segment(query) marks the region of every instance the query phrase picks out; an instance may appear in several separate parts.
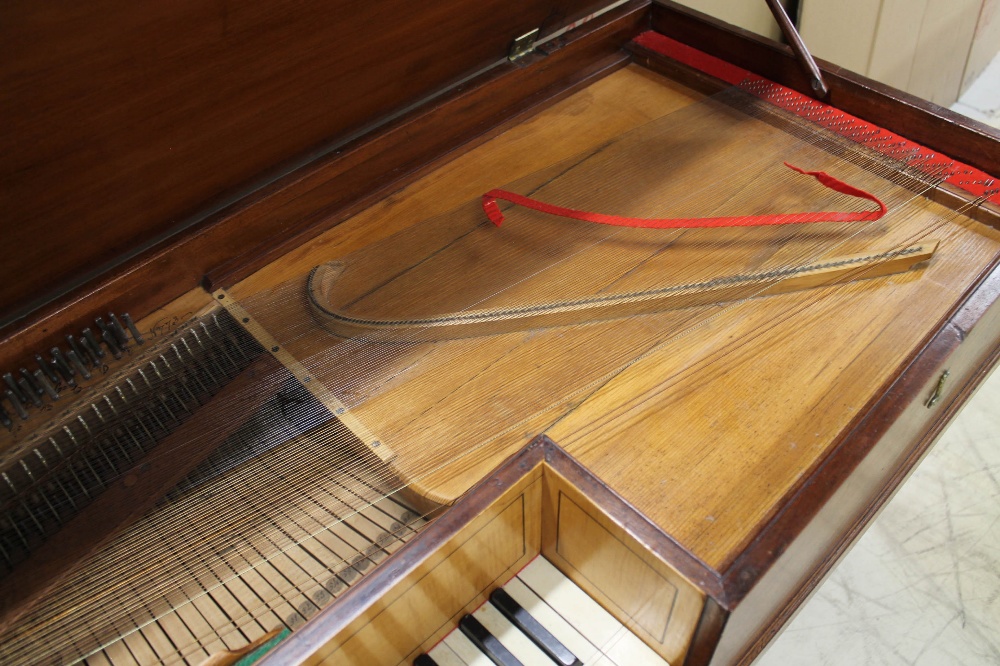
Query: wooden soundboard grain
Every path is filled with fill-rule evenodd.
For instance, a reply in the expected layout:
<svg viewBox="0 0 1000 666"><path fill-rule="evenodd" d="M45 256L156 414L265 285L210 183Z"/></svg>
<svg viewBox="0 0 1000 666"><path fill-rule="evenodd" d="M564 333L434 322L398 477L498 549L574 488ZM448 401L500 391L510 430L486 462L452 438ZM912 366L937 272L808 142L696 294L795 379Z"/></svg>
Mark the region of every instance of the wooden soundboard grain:
<svg viewBox="0 0 1000 666"><path fill-rule="evenodd" d="M910 220L885 238L900 243L910 231L941 223L934 236L943 242L936 258L925 268L909 274L738 303L709 316L708 309L594 324L576 333L575 344L562 344L558 334L544 333L551 371L540 385L536 368L517 358L520 335L456 342L446 364L468 376L462 391L478 390L481 398L435 411L433 419L414 424L391 424L392 410L408 401L433 401L433 377L400 390L395 386L354 410L373 432L391 431L393 441L413 444L408 457L395 445L401 475L416 480L427 496L444 503L458 496L536 433L543 431L709 566L722 570L740 555L781 503L830 454L861 410L873 401L960 303L967 290L994 262L1000 250L1000 234L927 200L912 204ZM632 66L606 78L466 154L233 287L229 292L242 302L267 301L262 290L291 282L286 296L304 288L304 277L313 266L345 255L483 193L700 99L699 94ZM612 341L656 336L667 325L685 334L592 390L560 404L551 382L588 362L573 345L602 334ZM506 431L490 418L489 385L497 380L546 406ZM304 299L284 298L279 308L249 307L265 328L286 329L289 321L310 322ZM301 354L317 354L316 343L302 343ZM484 437L495 437L485 447L469 452Z"/></svg>
<svg viewBox="0 0 1000 666"><path fill-rule="evenodd" d="M630 66L602 79L509 129L500 136L460 156L306 244L292 251L231 288L234 297L243 298L306 274L317 264L352 252L435 215L446 212L496 186L498 177L508 182L532 173L703 98L702 94L636 66Z"/></svg>

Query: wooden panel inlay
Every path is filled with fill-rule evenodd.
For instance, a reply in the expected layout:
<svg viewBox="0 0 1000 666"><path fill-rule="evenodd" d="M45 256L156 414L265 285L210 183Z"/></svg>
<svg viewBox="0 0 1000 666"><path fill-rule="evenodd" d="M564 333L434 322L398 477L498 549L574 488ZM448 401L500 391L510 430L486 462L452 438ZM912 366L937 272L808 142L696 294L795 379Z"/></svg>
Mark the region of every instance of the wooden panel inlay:
<svg viewBox="0 0 1000 666"><path fill-rule="evenodd" d="M563 559L574 567L592 584L623 610L644 630L662 644L666 640L668 627L677 596L677 588L666 578L641 559L624 543L587 514L583 509L564 494L559 493L556 550Z"/></svg>
<svg viewBox="0 0 1000 666"><path fill-rule="evenodd" d="M434 558L408 576L353 622L332 642L323 648L309 663L324 664L391 665L407 661L421 649L427 649L455 625L458 617L479 605L493 588L501 584L538 553L538 523L541 482L536 479L531 485L517 484L523 491L480 517L487 520L475 520Z"/></svg>
<svg viewBox="0 0 1000 666"><path fill-rule="evenodd" d="M685 575L681 574L671 550L652 546L651 542L639 536L644 519L617 498L588 492L551 466L545 466L542 512L542 555L593 598L663 658L673 664L683 663L694 638L706 601L706 594Z"/></svg>

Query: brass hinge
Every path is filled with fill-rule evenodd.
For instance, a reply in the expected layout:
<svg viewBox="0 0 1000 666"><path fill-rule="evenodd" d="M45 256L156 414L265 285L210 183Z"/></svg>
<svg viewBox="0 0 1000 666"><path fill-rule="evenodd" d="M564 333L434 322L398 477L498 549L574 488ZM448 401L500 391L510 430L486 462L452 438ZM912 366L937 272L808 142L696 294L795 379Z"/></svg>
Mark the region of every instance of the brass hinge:
<svg viewBox="0 0 1000 666"><path fill-rule="evenodd" d="M535 42L540 30L538 27L516 38L513 42L508 53L508 60L512 62L519 60L533 51L535 46Z"/></svg>

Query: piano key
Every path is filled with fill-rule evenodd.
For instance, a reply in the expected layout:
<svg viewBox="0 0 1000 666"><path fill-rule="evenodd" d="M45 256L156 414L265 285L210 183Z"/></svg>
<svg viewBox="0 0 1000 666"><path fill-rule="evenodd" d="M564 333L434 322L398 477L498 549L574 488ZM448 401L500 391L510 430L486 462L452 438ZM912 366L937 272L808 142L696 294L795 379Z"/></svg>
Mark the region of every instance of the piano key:
<svg viewBox="0 0 1000 666"><path fill-rule="evenodd" d="M491 604L486 603L471 615L510 652L521 664L553 666L553 660L533 642L531 638L513 624Z"/></svg>
<svg viewBox="0 0 1000 666"><path fill-rule="evenodd" d="M506 619L526 636L542 651L556 663L562 666L582 666L582 662L565 646L554 637L537 619L532 616L503 589L498 587L490 596L490 602Z"/></svg>
<svg viewBox="0 0 1000 666"><path fill-rule="evenodd" d="M442 640L427 654L440 666L466 666L466 662L462 660L448 644Z"/></svg>
<svg viewBox="0 0 1000 666"><path fill-rule="evenodd" d="M440 666L437 661L432 658L426 654L422 654L417 657L413 662L413 666Z"/></svg>
<svg viewBox="0 0 1000 666"><path fill-rule="evenodd" d="M592 642L601 655L594 666L668 666L667 662L606 611L594 600L545 559L538 557L517 575L532 592L543 595L542 603L547 604L558 614ZM525 596L523 588L519 588L515 578L503 588L516 598ZM595 657L576 653L584 663L590 664ZM530 610L541 621L542 612L535 606L530 606ZM544 626L555 634L554 628L558 626L543 622Z"/></svg>
<svg viewBox="0 0 1000 666"><path fill-rule="evenodd" d="M452 631L447 635L443 641L466 666L493 666L493 662L482 652L460 631Z"/></svg>
<svg viewBox="0 0 1000 666"><path fill-rule="evenodd" d="M466 614L459 622L459 628L465 636L497 666L524 666L522 662L515 657L508 648L491 633L474 617Z"/></svg>
<svg viewBox="0 0 1000 666"><path fill-rule="evenodd" d="M518 574L518 578L547 603L560 615L599 649L603 651L616 637L623 625L580 588L571 581L543 557L537 557Z"/></svg>
<svg viewBox="0 0 1000 666"><path fill-rule="evenodd" d="M617 636L610 645L606 647L604 651L607 658L617 666L670 666L667 662L624 626Z"/></svg>
<svg viewBox="0 0 1000 666"><path fill-rule="evenodd" d="M562 644L584 663L590 665L600 654L598 648L594 645L561 615L522 581L516 577L503 586L503 590L508 594Z"/></svg>
<svg viewBox="0 0 1000 666"><path fill-rule="evenodd" d="M588 666L619 666L606 656L602 655L597 661L588 663Z"/></svg>

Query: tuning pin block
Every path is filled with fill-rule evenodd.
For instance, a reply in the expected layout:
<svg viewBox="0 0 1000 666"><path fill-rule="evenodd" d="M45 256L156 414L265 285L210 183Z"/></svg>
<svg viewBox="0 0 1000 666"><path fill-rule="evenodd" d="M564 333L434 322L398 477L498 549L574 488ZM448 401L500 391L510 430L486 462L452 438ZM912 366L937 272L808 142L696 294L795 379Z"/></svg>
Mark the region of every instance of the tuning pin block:
<svg viewBox="0 0 1000 666"><path fill-rule="evenodd" d="M126 331L123 327L114 313L109 313L109 328L115 336L120 346L124 347L128 341L128 335Z"/></svg>
<svg viewBox="0 0 1000 666"><path fill-rule="evenodd" d="M101 359L105 358L105 353L101 348L99 343L90 328L84 328L82 332L84 339L87 343L88 349L96 358Z"/></svg>
<svg viewBox="0 0 1000 666"><path fill-rule="evenodd" d="M102 338L116 360L122 358L122 352L118 345L115 335L106 326L102 332Z"/></svg>
<svg viewBox="0 0 1000 666"><path fill-rule="evenodd" d="M144 343L144 339L138 330L132 319L128 313L124 313L122 318L136 343L140 345Z"/></svg>
<svg viewBox="0 0 1000 666"><path fill-rule="evenodd" d="M89 362L94 369L99 369L101 366L101 360L91 351L89 346L83 336L76 339L78 349L80 350L77 353L80 359L85 364Z"/></svg>
<svg viewBox="0 0 1000 666"><path fill-rule="evenodd" d="M26 403L28 399L26 395L23 395L19 386L11 373L7 373L2 376L5 383L9 388L9 391L13 396L17 398L20 404Z"/></svg>
<svg viewBox="0 0 1000 666"><path fill-rule="evenodd" d="M47 363L40 354L35 354L34 359L44 373L53 384L59 384L60 379L57 373L48 362Z"/></svg>
<svg viewBox="0 0 1000 666"><path fill-rule="evenodd" d="M41 385L37 384L34 377L27 369L22 367L19 371L30 390L34 392L36 395L40 396L44 394L44 390Z"/></svg>
<svg viewBox="0 0 1000 666"><path fill-rule="evenodd" d="M64 380L71 386L77 386L74 378L75 372L58 347L53 347L50 351L55 363L55 366Z"/></svg>
<svg viewBox="0 0 1000 666"><path fill-rule="evenodd" d="M36 407L42 407L42 402L38 394L35 393L24 378L18 379L18 384L23 394L27 395L30 400Z"/></svg>
<svg viewBox="0 0 1000 666"><path fill-rule="evenodd" d="M71 387L77 387L77 375L84 381L94 378L90 367L100 368L106 356L104 345L113 357L120 360L131 338L137 344L144 344L144 339L128 312L120 317L111 311L106 320L98 317L94 320L98 335L89 328L84 328L79 336L65 335L66 351L54 346L50 350L51 360L37 353L32 356L39 369L19 368L19 377L9 372L2 375L4 387L0 393L0 398L5 398L10 404L9 409L0 404L0 424L12 428L11 412L23 419L28 419L27 408L29 404L39 407L43 406L42 398L46 397L54 401L60 399L59 386L64 383Z"/></svg>
<svg viewBox="0 0 1000 666"><path fill-rule="evenodd" d="M90 359L90 355L84 351L84 347L73 335L67 335L66 338L68 344L71 352L73 352L79 358L81 362L85 363Z"/></svg>
<svg viewBox="0 0 1000 666"><path fill-rule="evenodd" d="M36 370L34 374L37 383L41 385L46 394L53 400L58 400L60 396L54 385L44 373L40 370Z"/></svg>
<svg viewBox="0 0 1000 666"><path fill-rule="evenodd" d="M20 399L11 389L7 389L5 392L6 397L18 415L23 420L28 420L28 414L24 407L23 403Z"/></svg>
<svg viewBox="0 0 1000 666"><path fill-rule="evenodd" d="M89 380L92 376L91 374L75 351L69 351L66 356L74 369L81 375L84 380Z"/></svg>

